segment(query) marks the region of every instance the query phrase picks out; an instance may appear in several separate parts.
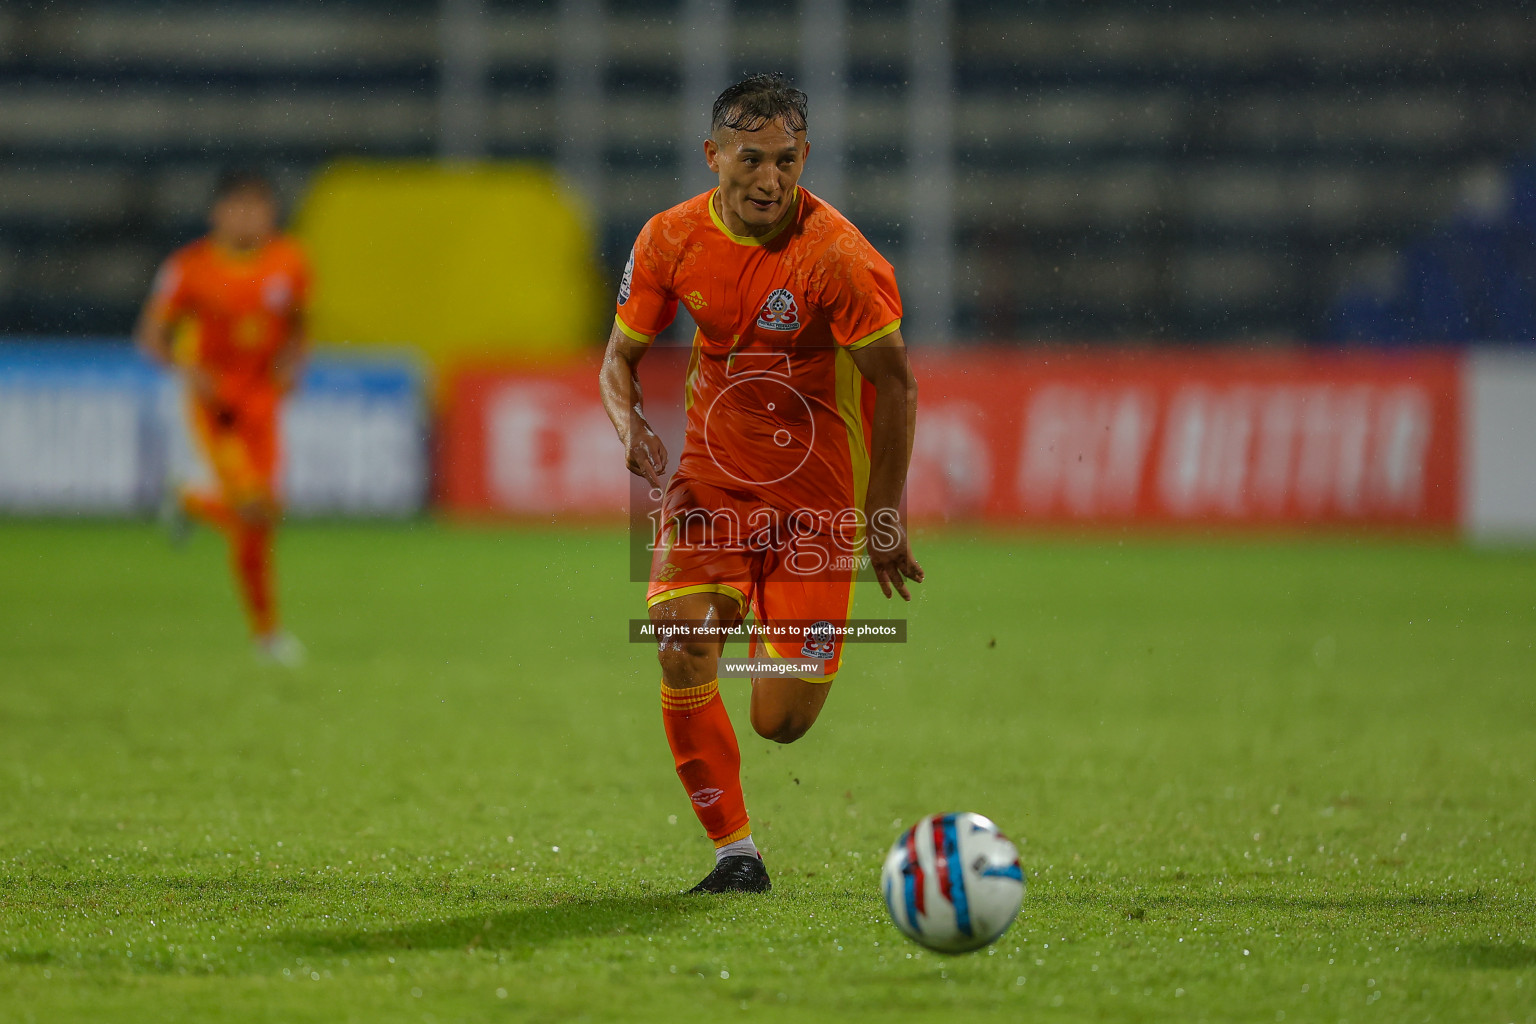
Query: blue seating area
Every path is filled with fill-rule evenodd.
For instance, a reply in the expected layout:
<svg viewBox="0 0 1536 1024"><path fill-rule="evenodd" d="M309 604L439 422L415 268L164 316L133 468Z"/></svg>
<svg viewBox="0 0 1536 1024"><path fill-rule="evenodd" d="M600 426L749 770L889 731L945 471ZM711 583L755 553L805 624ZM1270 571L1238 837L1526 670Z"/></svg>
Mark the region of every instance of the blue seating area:
<svg viewBox="0 0 1536 1024"><path fill-rule="evenodd" d="M1519 229L1452 223L1456 183L1469 167L1507 164L1536 143L1536 38L1521 0L1303 7L1271 0L1241 6L954 0L956 333L980 341L1401 339L1530 336L1530 260L1519 251ZM221 164L260 162L275 172L286 198L298 199L316 168L337 156L429 157L437 150L440 61L436 3L319 2L86 0L0 6L0 334L120 334L128 329L159 258L198 233L209 185ZM591 124L559 123L556 0L488 0L486 153L493 158L551 160L572 132L601 135L601 175L591 196L604 266L615 281L632 237L649 212L678 199L697 152L681 127L704 119L683 114L684 0L604 0L602 106ZM910 175L903 122L911 59L904 0L848 4L847 195L842 206L903 272ZM737 9L730 71L797 68L799 2L771 0ZM1404 296L1352 286L1362 261L1403 251ZM1468 291L1484 272L1499 284L1487 298ZM1509 216L1528 224L1528 184ZM767 18L778 31L748 30ZM817 188L814 154L806 184Z"/></svg>
<svg viewBox="0 0 1536 1024"><path fill-rule="evenodd" d="M1390 279L1373 285L1357 283L1347 286L1329 315L1325 337L1330 342L1378 345L1497 343L1536 344L1536 160L1512 167L1497 208L1481 215L1464 212L1405 246Z"/></svg>

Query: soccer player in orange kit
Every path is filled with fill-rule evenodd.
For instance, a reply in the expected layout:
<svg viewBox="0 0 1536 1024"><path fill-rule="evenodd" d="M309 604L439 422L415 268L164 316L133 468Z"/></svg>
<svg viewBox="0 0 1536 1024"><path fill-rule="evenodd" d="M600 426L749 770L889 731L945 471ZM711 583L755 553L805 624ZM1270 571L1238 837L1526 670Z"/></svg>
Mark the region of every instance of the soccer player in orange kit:
<svg viewBox="0 0 1536 1024"><path fill-rule="evenodd" d="M277 489L280 403L297 379L305 346L305 309L309 287L308 263L297 242L277 231L278 206L272 183L258 172L234 171L221 176L210 213L210 234L174 253L161 267L135 334L148 356L181 372L187 384L190 430L217 484L212 490L183 489L170 497L166 511L173 524L187 515L218 528L228 539L232 565L258 657L291 667L303 660L302 646L279 625L272 578L273 532L280 513Z"/></svg>
<svg viewBox="0 0 1536 1024"><path fill-rule="evenodd" d="M911 600L905 581L921 582L924 572L911 556L900 506L912 447L917 392L900 331L901 303L891 267L846 218L797 184L808 154L806 96L776 76L754 76L726 89L714 104L705 157L719 187L653 217L639 234L621 282L617 312L601 371L602 400L624 447L628 468L660 491L669 455L645 418L636 368L654 337L669 325L681 300L697 324L686 384L686 433L679 463L663 496L647 598L652 624L733 629L750 608L758 624L804 630L785 641L754 636L749 654L796 670L752 678L751 723L757 734L784 744L800 739L818 717L838 671L857 564L865 553L883 592ZM696 633L658 641L663 721L678 775L716 852L716 866L692 893L764 892L772 886L752 836L740 780L740 752L716 682L723 641Z"/></svg>

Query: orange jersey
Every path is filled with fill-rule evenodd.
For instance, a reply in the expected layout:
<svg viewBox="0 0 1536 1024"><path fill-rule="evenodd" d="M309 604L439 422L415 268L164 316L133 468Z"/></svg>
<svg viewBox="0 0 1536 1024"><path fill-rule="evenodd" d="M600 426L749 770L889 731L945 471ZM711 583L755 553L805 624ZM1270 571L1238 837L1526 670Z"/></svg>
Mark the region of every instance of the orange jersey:
<svg viewBox="0 0 1536 1024"><path fill-rule="evenodd" d="M653 217L638 236L620 287L616 324L630 338L646 343L671 323L679 301L687 306L697 326L688 374L686 436L668 505L686 500L686 482L696 481L753 499L780 512L862 510L867 481L874 388L861 376L848 353L894 332L900 327L901 303L891 266L843 215L804 189L797 189L791 210L770 235L754 238L731 234L715 209L713 190Z"/></svg>
<svg viewBox="0 0 1536 1024"><path fill-rule="evenodd" d="M238 256L221 249L209 238L199 240L174 253L161 268L152 293L156 314L167 322L185 322L191 326L188 350L178 354L178 361L205 369L226 398L273 390L275 364L301 321L309 290L309 268L299 244L285 236L277 236L252 253Z"/></svg>

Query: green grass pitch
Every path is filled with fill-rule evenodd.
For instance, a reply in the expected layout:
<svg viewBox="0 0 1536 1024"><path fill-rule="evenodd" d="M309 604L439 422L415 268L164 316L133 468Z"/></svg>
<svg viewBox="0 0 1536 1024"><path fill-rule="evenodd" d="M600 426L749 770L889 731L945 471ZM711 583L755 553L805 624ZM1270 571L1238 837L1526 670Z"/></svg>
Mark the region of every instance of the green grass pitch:
<svg viewBox="0 0 1536 1024"><path fill-rule="evenodd" d="M769 897L690 899L675 894L705 873L711 856L674 776L660 725L654 655L624 640L643 588L627 581L620 533L310 525L290 528L280 542L282 596L312 661L292 674L250 661L215 537L172 553L146 525L0 524L0 1021L551 1021L555 1020L1536 1021L1536 556L1411 542L1206 540L919 535L915 546L930 575L910 609L911 643L855 647L819 725L790 748L743 735L746 793L776 886ZM1020 842L1029 886L1021 919L991 950L956 959L922 953L889 926L878 891L878 866L900 823L946 808L983 811ZM745 726L745 683L725 684L737 726ZM857 611L885 614L877 588L865 586Z"/></svg>

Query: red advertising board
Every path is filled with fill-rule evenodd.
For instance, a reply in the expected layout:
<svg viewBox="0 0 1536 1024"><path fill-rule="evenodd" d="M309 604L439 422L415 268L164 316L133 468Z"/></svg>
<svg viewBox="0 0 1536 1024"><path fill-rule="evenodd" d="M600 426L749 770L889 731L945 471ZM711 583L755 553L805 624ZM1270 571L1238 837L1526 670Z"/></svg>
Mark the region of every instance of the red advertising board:
<svg viewBox="0 0 1536 1024"><path fill-rule="evenodd" d="M1361 523L1455 525L1459 490L1459 377L1455 357L1440 355L1205 354L1123 353L1074 355L965 355L921 360L919 433L908 491L913 516L1031 522Z"/></svg>
<svg viewBox="0 0 1536 1024"><path fill-rule="evenodd" d="M1097 352L971 352L914 354L920 385L919 421L908 494L914 519L1007 523L1392 525L1450 528L1457 524L1460 487L1460 379L1458 358L1443 353L1385 354ZM471 513L623 515L631 491L618 446L597 396L595 362L557 370L465 369L452 380L440 436L440 497L449 509ZM675 455L680 432L681 350L657 350L644 363L647 408Z"/></svg>
<svg viewBox="0 0 1536 1024"><path fill-rule="evenodd" d="M438 434L437 492L440 503L453 513L500 514L531 517L561 514L623 516L628 505L628 474L624 467L622 451L598 397L596 362L553 368L464 367L450 379Z"/></svg>

